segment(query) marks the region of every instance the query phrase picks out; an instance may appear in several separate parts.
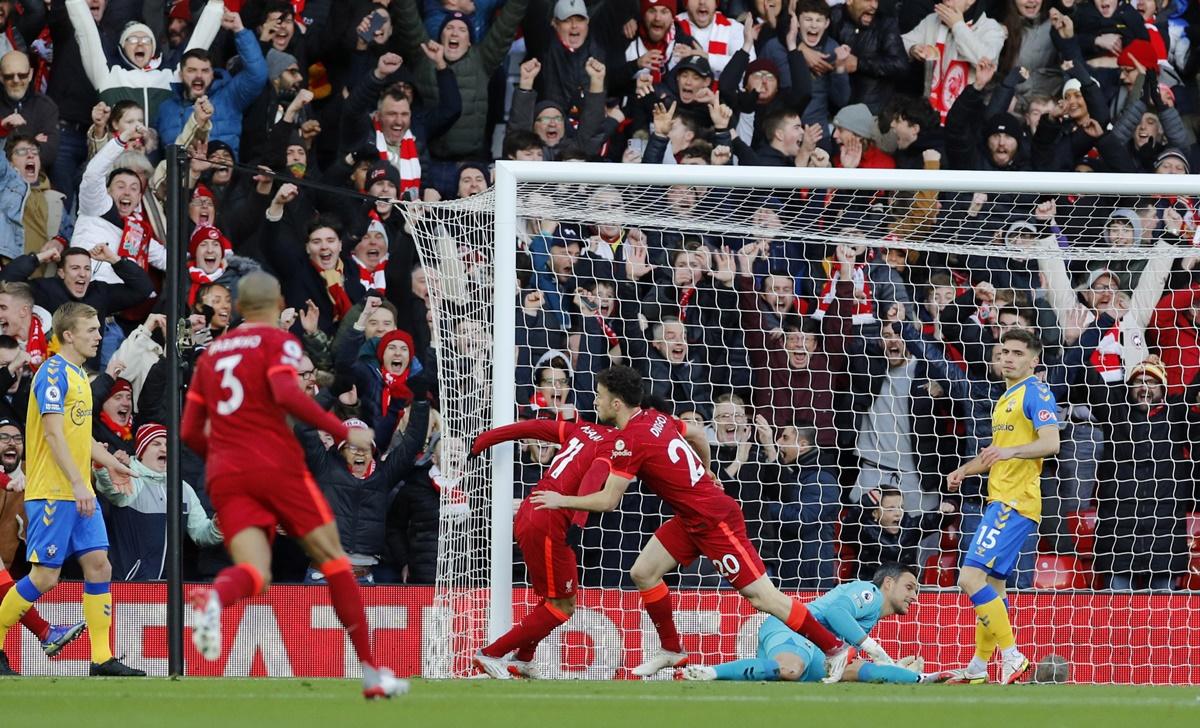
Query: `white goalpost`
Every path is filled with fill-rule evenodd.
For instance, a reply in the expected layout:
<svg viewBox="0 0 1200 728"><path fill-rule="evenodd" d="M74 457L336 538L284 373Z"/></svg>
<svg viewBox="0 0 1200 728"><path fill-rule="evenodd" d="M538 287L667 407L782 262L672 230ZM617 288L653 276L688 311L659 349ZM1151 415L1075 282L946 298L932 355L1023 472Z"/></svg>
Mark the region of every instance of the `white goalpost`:
<svg viewBox="0 0 1200 728"><path fill-rule="evenodd" d="M743 506L750 533L778 584L810 597L896 556L920 570L923 593L915 612L880 624L879 639L894 656L918 653L935 662L965 661L973 652L973 618L953 579L987 489L982 479L960 493L945 490L944 475L986 445L981 418L998 383L988 358L998 335L1012 326L1033 329L1047 348L1039 376L1056 392L1065 450L1042 470L1043 514L1011 581L1015 631L1031 657L1062 656L1079 682L1200 683L1200 638L1186 617L1200 607L1197 483L1190 440L1200 429L1187 377L1196 372L1177 329L1191 320L1194 256L1200 257L1200 183L1192 176L721 167L500 161L491 191L461 201L403 206L422 261L440 386L442 504L467 502L466 518L443 519L431 630L423 660L426 677L466 677L473 651L507 631L538 599L529 589L513 540L514 511L553 452L529 443L506 443L470 460L465 451L479 432L527 417L594 419L589 392L595 373L612 363L632 364L676 415L708 430L721 483ZM580 557L580 597L576 616L543 644L537 659L548 677L622 677L657 640L627 577L627 565L666 513L655 497L634 487L615 514L594 515L574 538ZM749 657L759 617L703 563L670 581L678 621L694 663Z"/></svg>

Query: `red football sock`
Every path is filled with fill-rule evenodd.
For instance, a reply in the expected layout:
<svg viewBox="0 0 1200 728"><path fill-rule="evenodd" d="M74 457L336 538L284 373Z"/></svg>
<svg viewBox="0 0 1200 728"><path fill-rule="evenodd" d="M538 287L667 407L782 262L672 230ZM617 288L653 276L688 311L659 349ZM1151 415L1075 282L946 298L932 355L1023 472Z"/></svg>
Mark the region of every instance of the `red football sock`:
<svg viewBox="0 0 1200 728"><path fill-rule="evenodd" d="M262 592L263 582L261 574L252 564L243 563L226 568L219 573L213 585L223 608L227 608L241 599L250 597Z"/></svg>
<svg viewBox="0 0 1200 728"><path fill-rule="evenodd" d="M495 641L481 649L485 656L500 658L519 648L529 657L517 657L523 661L531 659L537 644L568 619L567 615L544 600L528 614L521 622Z"/></svg>
<svg viewBox="0 0 1200 728"><path fill-rule="evenodd" d="M369 629L358 584L355 579L348 558L343 557L317 565L328 584L332 604L339 619L349 635L359 661L369 666L375 666L371 645Z"/></svg>
<svg viewBox="0 0 1200 728"><path fill-rule="evenodd" d="M514 659L521 662L528 662L533 660L535 656L537 647L541 640L537 642L530 642L518 649L514 656Z"/></svg>
<svg viewBox="0 0 1200 728"><path fill-rule="evenodd" d="M35 607L31 606L19 622L41 641L47 637L50 629L49 623L40 616ZM2 600L8 591L16 585L6 569L0 569L0 600Z"/></svg>
<svg viewBox="0 0 1200 728"><path fill-rule="evenodd" d="M828 653L840 647L843 642L811 616L806 606L800 602L794 600L786 624L793 631L807 638L823 651Z"/></svg>
<svg viewBox="0 0 1200 728"><path fill-rule="evenodd" d="M671 652L682 653L683 648L673 620L673 613L669 590L665 583L660 581L656 586L640 591L643 605L651 620L659 636L663 649Z"/></svg>

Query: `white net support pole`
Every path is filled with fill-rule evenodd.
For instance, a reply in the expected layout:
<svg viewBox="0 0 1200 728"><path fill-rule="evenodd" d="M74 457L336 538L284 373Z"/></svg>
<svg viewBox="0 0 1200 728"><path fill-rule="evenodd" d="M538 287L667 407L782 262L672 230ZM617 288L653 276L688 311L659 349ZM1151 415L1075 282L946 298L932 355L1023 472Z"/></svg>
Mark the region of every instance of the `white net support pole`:
<svg viewBox="0 0 1200 728"><path fill-rule="evenodd" d="M517 177L507 169L498 168L496 174L495 248L493 254L494 271L493 332L494 349L492 386L493 390L492 427L498 427L513 422L516 404L515 361L515 304L517 293ZM491 579L489 599L488 640L495 640L511 628L513 609L512 597L513 551L514 444L507 443L492 449L491 558Z"/></svg>

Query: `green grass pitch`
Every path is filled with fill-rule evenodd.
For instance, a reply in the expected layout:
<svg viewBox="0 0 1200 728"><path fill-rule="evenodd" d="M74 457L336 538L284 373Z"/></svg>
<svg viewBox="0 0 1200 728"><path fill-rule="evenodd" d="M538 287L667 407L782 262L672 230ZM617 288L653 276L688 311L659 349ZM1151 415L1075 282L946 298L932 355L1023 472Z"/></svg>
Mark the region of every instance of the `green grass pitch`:
<svg viewBox="0 0 1200 728"><path fill-rule="evenodd" d="M356 681L307 679L243 679L127 680L16 678L0 680L0 723L25 727L136 728L140 726L224 728L228 726L354 728L379 725L394 728L442 726L539 728L543 726L625 728L660 726L743 728L842 726L1002 727L1061 726L1156 728L1200 725L1200 687L1124 687L1068 685L962 686L811 685L751 683L611 682L553 681L415 680L408 696L372 703L362 701Z"/></svg>

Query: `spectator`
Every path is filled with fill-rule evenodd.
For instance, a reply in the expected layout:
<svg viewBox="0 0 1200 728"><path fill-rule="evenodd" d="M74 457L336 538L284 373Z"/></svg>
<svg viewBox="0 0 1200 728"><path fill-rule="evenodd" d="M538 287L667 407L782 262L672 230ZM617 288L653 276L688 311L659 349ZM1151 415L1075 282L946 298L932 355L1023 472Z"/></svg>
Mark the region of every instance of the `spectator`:
<svg viewBox="0 0 1200 728"><path fill-rule="evenodd" d="M7 419L16 422L23 422L26 415L32 376L28 354L14 337L3 333L0 337L0 420Z"/></svg>
<svg viewBox="0 0 1200 728"><path fill-rule="evenodd" d="M885 485L865 493L859 506L853 509L843 529L843 539L859 546L856 578L869 580L881 563L896 562L919 570L920 542L927 536L937 534L949 515L954 513L953 505L944 501L935 509L922 512L908 512L904 507L905 498L901 490Z"/></svg>
<svg viewBox="0 0 1200 728"><path fill-rule="evenodd" d="M699 354L688 342L686 326L678 318L664 317L661 321L651 324L649 358L643 365L644 373L650 383L650 393L671 403L675 413L694 409L707 419L711 416L713 404L707 367L698 362Z"/></svg>
<svg viewBox="0 0 1200 728"><path fill-rule="evenodd" d="M489 78L500 65L526 12L528 0L508 0L500 10L500 14L480 42L476 46L464 16L449 15L443 23L436 46L441 48L445 63L453 74L462 95L462 112L451 128L438 138L430 140L429 151L432 161L424 186L436 189L447 197L454 188L458 161L486 159L484 134L488 105L486 93ZM424 49L432 49L430 38L421 22L415 0L397 0L398 4L395 10L397 39L403 54L413 66L416 89L427 103L436 106L442 102L435 77L437 66ZM527 37L531 28L526 27Z"/></svg>
<svg viewBox="0 0 1200 728"><path fill-rule="evenodd" d="M57 157L59 133L58 125L59 117L58 106L47 96L38 92L33 83L33 72L29 58L24 52L14 50L0 56L0 76L3 80L5 93L0 97L0 134L4 136L20 134L32 137L38 142L42 163L48 168L52 167ZM0 9L5 4L0 1Z"/></svg>
<svg viewBox="0 0 1200 728"><path fill-rule="evenodd" d="M149 423L137 428L136 447L129 450L135 456L128 462L133 474L126 489L116 484L105 469L94 469L96 490L112 507L107 511L111 542L110 551L114 579L122 581L159 581L165 578L168 553L167 532L167 429L161 424ZM223 536L214 519L208 515L191 484L182 482L183 504L182 510L187 536L198 546L215 546L222 543Z"/></svg>
<svg viewBox="0 0 1200 728"><path fill-rule="evenodd" d="M726 16L717 9L717 2L713 0L686 0L686 10L675 17L682 31L693 39L689 55L699 55L706 58L718 80L743 38L744 30L742 23ZM752 48L748 55L752 61L756 56ZM687 51L687 47L681 47L681 51Z"/></svg>
<svg viewBox="0 0 1200 728"><path fill-rule="evenodd" d="M1187 570L1188 555L1186 521L1187 504L1192 501L1192 464L1185 450L1194 437L1198 420L1186 398L1166 396L1167 376L1157 357L1151 357L1131 369L1127 382L1108 388L1110 400L1095 409L1098 420L1103 423L1108 445L1100 469L1100 478L1097 492L1096 573L1108 579L1108 587L1122 592L1137 588L1164 590L1172 589L1175 578Z"/></svg>
<svg viewBox="0 0 1200 728"><path fill-rule="evenodd" d="M127 24L120 32L118 63L108 64L100 32L89 11L85 0L65 0L67 12L74 28L87 78L99 93L101 100L111 105L123 99L135 99L150 118L156 118L158 105L171 94L170 85L179 78L175 67L164 65L162 55L158 52L156 35L149 26L139 22ZM225 13L223 0L207 0L185 50L199 49L207 50L223 26L222 17Z"/></svg>
<svg viewBox="0 0 1200 728"><path fill-rule="evenodd" d="M851 77L851 89L850 104L866 104L873 114L880 113L891 98L895 79L905 77L908 69L907 55L894 17L879 16L879 0L848 0L832 9L829 34L839 45L846 46L850 50L842 62L842 66ZM828 64L820 53L802 50L813 73L829 72Z"/></svg>
<svg viewBox="0 0 1200 728"><path fill-rule="evenodd" d="M284 297L288 307L302 309L310 301L314 301L320 311L319 328L327 333L332 333L336 325L366 293L357 275L347 276L342 258L342 237L335 221L327 217L320 217L307 224L304 236L306 241L302 249L281 223L286 205L295 201L299 191L295 184L287 183L280 187L265 214L266 223L263 227L263 247L267 262L282 278Z"/></svg>
<svg viewBox="0 0 1200 728"><path fill-rule="evenodd" d="M0 258L9 261L22 255L41 251L49 242L56 245L65 232L69 236L73 221L65 206L65 195L51 188L42 163L40 146L36 139L22 134L15 134L8 137L5 153L0 161L0 234Z"/></svg>
<svg viewBox="0 0 1200 728"><path fill-rule="evenodd" d="M144 212L143 197L146 191L141 177L130 168L115 168L116 159L133 139L144 137L146 129L138 125L111 139L89 163L84 173L79 192L79 216L73 237L106 246L117 258L131 260L144 271L152 267L163 270L166 264L166 249L155 237L151 224ZM102 260L93 267L93 277L100 282L116 283L121 280L117 273Z"/></svg>
<svg viewBox="0 0 1200 728"><path fill-rule="evenodd" d="M63 303L73 301L85 303L95 308L105 317L145 301L153 292L153 284L143 269L130 259L120 259L107 245L98 244L89 251L79 247L69 247L60 254L56 249L47 249L40 253L21 256L0 271L0 281L30 283L36 304L49 312L55 310ZM92 280L92 260L110 264L120 283ZM30 278L39 266L52 260L61 261L57 276L52 278Z"/></svg>
<svg viewBox="0 0 1200 728"><path fill-rule="evenodd" d="M20 0L20 9L17 8L17 0L0 0L0 55L16 50L27 51L30 43L37 39L46 23L46 6L50 4L33 0Z"/></svg>
<svg viewBox="0 0 1200 728"><path fill-rule="evenodd" d="M377 458L376 453L351 446L345 442L337 443L336 450L327 449L312 428L298 428L297 433L305 450L307 461L316 481L326 495L339 524L339 535L359 582L374 583L372 571L387 549L385 519L392 500L398 491L403 489L425 440L429 419L429 404L424 399L428 387L419 376L410 380L419 398L407 412L405 426L389 439L386 451ZM324 581L319 569L314 565L309 568L307 580L313 582ZM360 420L346 420L347 427L364 428L368 426Z"/></svg>
<svg viewBox="0 0 1200 728"><path fill-rule="evenodd" d="M816 427L801 423L779 427L776 438L779 468L780 495L778 504L772 503L768 506L778 524L779 547L778 560L778 574L781 589L828 589L836 585L835 529L841 506L840 489L835 471L822 463L831 459L822 454L817 443L819 436Z"/></svg>
<svg viewBox="0 0 1200 728"><path fill-rule="evenodd" d="M243 68L237 75L231 75L223 69L214 70L212 60L208 52L200 48L194 48L184 53L179 71L180 84L174 93L161 101L154 126L162 138L173 139L178 136L194 106L201 97L205 97L214 107L210 137L228 144L236 158L240 147L243 113L258 96L267 80L266 62L252 32L245 28L238 13L225 12L220 26L233 32Z"/></svg>
<svg viewBox="0 0 1200 728"><path fill-rule="evenodd" d="M0 478L5 483L0 488L0 564L9 564L13 563L20 542L21 520L24 516L24 475L22 465L24 453L23 431L17 421L10 417L0 416L0 467L2 471Z"/></svg>
<svg viewBox="0 0 1200 728"><path fill-rule="evenodd" d="M845 63L850 51L849 46L840 46L829 32L832 14L831 8L822 0L802 0L796 7L796 13L786 37L790 60L793 51L800 51L806 66L810 69L812 96L804 111L802 122L805 126L816 124L821 128L826 137L831 133L830 120L836 110L848 104L851 96L851 75L847 71Z"/></svg>
<svg viewBox="0 0 1200 728"><path fill-rule="evenodd" d="M400 180L391 197L414 199L422 186L421 159L429 166L430 140L441 137L449 131L462 114L463 102L455 72L448 65L444 47L431 41L420 46L426 57L434 64L437 94L417 108L417 91L411 81L397 81L390 86L386 84L397 78L408 78L398 73L402 59L393 53L381 56L373 73L356 87L347 104L343 118L342 144L350 149L369 138L381 157L386 153L388 162L399 171ZM376 129L370 133L368 117Z"/></svg>
<svg viewBox="0 0 1200 728"><path fill-rule="evenodd" d="M892 157L880 149L877 144L879 135L878 124L866 104L853 104L840 110L833 120L833 138L837 146L837 151L833 163L835 167L854 168L895 168L895 163Z"/></svg>
<svg viewBox="0 0 1200 728"><path fill-rule="evenodd" d="M552 100L537 102L533 84L541 69L541 63L535 58L527 61L521 65L520 81L514 94L509 125L513 129L529 128L543 141L543 160L555 160L560 143L571 141L590 157L598 154L608 135L604 128L606 94L605 89L606 67L594 58L587 61L585 68L588 78L588 85L582 96L582 105L578 113L579 126L575 129L568 126L564 110L559 102Z"/></svg>
<svg viewBox="0 0 1200 728"><path fill-rule="evenodd" d="M93 439L114 454L120 450L127 455L135 455L134 424L133 416L134 412L132 386L128 380L118 378L125 366L117 359L113 358L109 362L105 372L94 379L91 386L93 401L100 403L98 416L93 421Z"/></svg>
<svg viewBox="0 0 1200 728"><path fill-rule="evenodd" d="M905 51L912 60L934 65L930 83L929 96L932 108L941 115L943 121L962 89L972 82L973 68L984 59L997 63L1007 35L1005 27L982 12L975 9L976 0L943 0L914 28L902 36ZM969 26L967 20L968 15L971 19Z"/></svg>

